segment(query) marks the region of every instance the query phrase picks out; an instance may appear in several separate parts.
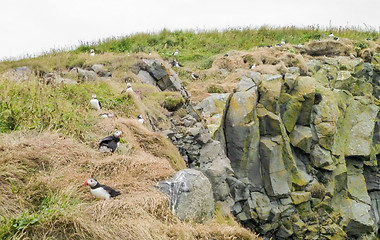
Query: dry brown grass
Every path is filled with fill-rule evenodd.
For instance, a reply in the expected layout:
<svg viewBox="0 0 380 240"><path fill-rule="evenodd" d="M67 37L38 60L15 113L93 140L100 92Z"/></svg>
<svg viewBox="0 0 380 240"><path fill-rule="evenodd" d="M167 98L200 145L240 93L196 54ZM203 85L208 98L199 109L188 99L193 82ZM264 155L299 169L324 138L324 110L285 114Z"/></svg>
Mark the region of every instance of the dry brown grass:
<svg viewBox="0 0 380 240"><path fill-rule="evenodd" d="M0 138L0 191L1 195L0 208L0 215L7 219L16 218L26 210L40 214L38 224L26 228L22 231L15 232L14 239L177 239L257 239L254 234L236 225L230 226L212 221L208 222L203 225L189 222L185 223L178 220L169 210L166 197L154 188L156 182L171 177L175 172L173 166L177 169L183 168L184 164L178 162L180 157L173 145L168 140L132 119L104 119L99 126L99 135L112 129L120 129L125 133L123 146L131 146L113 154L102 154L95 149L59 134L50 132L40 133L22 133L2 134ZM90 177L95 177L102 183L113 187L121 191L122 195L109 201L96 201L90 193L88 188L83 186L83 182ZM42 213L41 207L47 199L56 199L50 202L51 214Z"/></svg>

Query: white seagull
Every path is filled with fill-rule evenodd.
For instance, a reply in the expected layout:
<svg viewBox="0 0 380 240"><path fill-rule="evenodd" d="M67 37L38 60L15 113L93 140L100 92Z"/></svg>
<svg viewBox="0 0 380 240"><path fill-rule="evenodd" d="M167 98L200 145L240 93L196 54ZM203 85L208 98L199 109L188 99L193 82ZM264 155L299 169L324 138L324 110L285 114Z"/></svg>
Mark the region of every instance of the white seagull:
<svg viewBox="0 0 380 240"><path fill-rule="evenodd" d="M93 93L92 98L90 101L91 104L94 109L99 110L101 109L101 104L97 98L95 93L94 95Z"/></svg>

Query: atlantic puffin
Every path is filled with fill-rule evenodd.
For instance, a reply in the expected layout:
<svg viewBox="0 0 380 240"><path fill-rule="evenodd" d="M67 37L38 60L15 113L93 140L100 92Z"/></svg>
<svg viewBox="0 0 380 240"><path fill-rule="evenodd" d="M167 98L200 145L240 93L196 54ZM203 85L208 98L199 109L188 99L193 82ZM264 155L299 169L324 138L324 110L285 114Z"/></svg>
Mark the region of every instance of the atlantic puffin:
<svg viewBox="0 0 380 240"><path fill-rule="evenodd" d="M183 67L183 65L178 62L178 61L174 59L171 63L172 67Z"/></svg>
<svg viewBox="0 0 380 240"><path fill-rule="evenodd" d="M142 115L141 114L137 116L138 120L138 123L139 121L142 125L144 122L144 120Z"/></svg>
<svg viewBox="0 0 380 240"><path fill-rule="evenodd" d="M113 153L119 145L120 139L121 136L122 138L122 131L117 131L112 135L108 136L102 139L99 144L99 150L102 152L111 152Z"/></svg>
<svg viewBox="0 0 380 240"><path fill-rule="evenodd" d="M96 94L93 94L92 96L92 100L91 98L90 102L94 109L95 108L96 110L100 110L101 109L101 105L98 99L97 98Z"/></svg>
<svg viewBox="0 0 380 240"><path fill-rule="evenodd" d="M84 184L84 186L90 186L90 191L92 194L93 195L98 198L108 200L113 197L115 197L121 194L120 191L114 189L108 186L101 184L95 179L88 179Z"/></svg>
<svg viewBox="0 0 380 240"><path fill-rule="evenodd" d="M177 56L179 52L178 53L178 49L176 49L175 52L173 52L172 56Z"/></svg>
<svg viewBox="0 0 380 240"><path fill-rule="evenodd" d="M131 83L128 82L126 85L127 87L126 92L133 92L132 86Z"/></svg>
<svg viewBox="0 0 380 240"><path fill-rule="evenodd" d="M191 76L192 78L192 79L196 80L200 77L194 73L193 72Z"/></svg>
<svg viewBox="0 0 380 240"><path fill-rule="evenodd" d="M95 52L94 49L91 49L90 54L90 56L95 56Z"/></svg>
<svg viewBox="0 0 380 240"><path fill-rule="evenodd" d="M285 45L286 43L284 39L281 40L281 45Z"/></svg>
<svg viewBox="0 0 380 240"><path fill-rule="evenodd" d="M251 65L250 68L251 70L256 68L256 64L255 63Z"/></svg>
<svg viewBox="0 0 380 240"><path fill-rule="evenodd" d="M223 56L225 57L229 57L229 53L228 52Z"/></svg>

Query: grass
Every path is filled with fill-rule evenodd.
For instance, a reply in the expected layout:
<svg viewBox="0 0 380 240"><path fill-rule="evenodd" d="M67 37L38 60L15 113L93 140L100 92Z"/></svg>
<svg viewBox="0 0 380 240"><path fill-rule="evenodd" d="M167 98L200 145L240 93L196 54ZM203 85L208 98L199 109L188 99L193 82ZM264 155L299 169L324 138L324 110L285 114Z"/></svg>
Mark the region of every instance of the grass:
<svg viewBox="0 0 380 240"><path fill-rule="evenodd" d="M127 117L134 113L134 103L129 95L121 95L106 82L87 83L78 85L47 85L41 84L36 80L23 83L19 83L5 80L0 82L0 90L2 93L0 96L0 132L8 132L18 130L35 130L39 131L46 130L57 130L68 135L75 136L83 140L86 138L86 133L90 131L96 120L97 116L89 113L94 112L89 103L92 93L96 93L104 109L110 110Z"/></svg>
<svg viewBox="0 0 380 240"><path fill-rule="evenodd" d="M128 52L132 53L143 52L157 52L163 59L172 59L171 54L178 48L180 53L177 57L180 62L191 68L204 69L210 68L214 59L215 55L220 55L232 50L250 50L254 47L272 45L280 42L283 38L287 43L296 44L304 44L310 41L325 38L332 32L337 36L350 39L356 42L363 42L366 38L370 38L375 41L379 38L379 33L374 30L363 31L362 29L353 28L349 29L345 28L339 28L321 29L316 26L311 26L304 28L289 27L277 28L266 26L258 28L247 28L242 30L234 29L230 29L222 31L213 30L196 33L193 31L177 31L171 32L167 30L152 34L137 34L120 38L111 38L97 43L87 44L83 44L74 51L78 53L89 52L93 47L98 53L112 52L119 53Z"/></svg>

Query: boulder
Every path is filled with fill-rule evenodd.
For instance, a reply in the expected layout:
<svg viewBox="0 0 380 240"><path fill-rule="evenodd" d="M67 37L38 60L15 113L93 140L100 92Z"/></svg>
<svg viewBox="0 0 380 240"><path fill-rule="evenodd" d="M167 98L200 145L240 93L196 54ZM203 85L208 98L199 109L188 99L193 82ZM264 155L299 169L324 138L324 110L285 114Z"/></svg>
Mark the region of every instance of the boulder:
<svg viewBox="0 0 380 240"><path fill-rule="evenodd" d="M300 204L311 200L311 194L310 192L306 192L299 191L295 192L292 192L291 194L291 198L293 202L293 204L298 205Z"/></svg>
<svg viewBox="0 0 380 240"><path fill-rule="evenodd" d="M70 73L77 75L78 78L82 81L87 81L91 82L96 80L97 78L97 76L95 72L93 71L86 70L79 68L76 67L71 70L70 69Z"/></svg>
<svg viewBox="0 0 380 240"><path fill-rule="evenodd" d="M149 72L142 70L140 70L137 75L137 76L141 81L142 82L146 84L150 84L156 86L157 86L157 82L156 81L149 73Z"/></svg>
<svg viewBox="0 0 380 240"><path fill-rule="evenodd" d="M158 182L157 186L161 191L170 197L170 208L182 221L193 219L198 222L203 222L204 220L208 220L212 218L214 213L214 200L211 185L207 177L202 172L192 169L185 169L177 172L170 180Z"/></svg>
<svg viewBox="0 0 380 240"><path fill-rule="evenodd" d="M280 128L281 121L280 117L272 112L269 111L260 104L258 104L257 107L257 116L259 119L259 123L260 135L263 136L276 136L281 134L281 126Z"/></svg>

